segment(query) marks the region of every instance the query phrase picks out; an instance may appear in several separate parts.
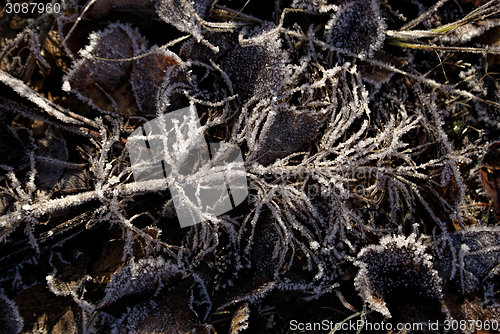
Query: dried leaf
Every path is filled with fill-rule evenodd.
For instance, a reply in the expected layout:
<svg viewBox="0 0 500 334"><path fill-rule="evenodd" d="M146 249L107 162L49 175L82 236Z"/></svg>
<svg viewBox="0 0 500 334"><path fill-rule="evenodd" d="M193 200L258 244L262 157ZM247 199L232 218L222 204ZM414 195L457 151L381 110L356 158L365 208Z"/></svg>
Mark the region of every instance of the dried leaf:
<svg viewBox="0 0 500 334"><path fill-rule="evenodd" d="M244 101L251 97L277 96L281 91L289 76L289 71L286 67L289 61L289 54L283 50L281 40L275 36L265 40L258 45L243 46L236 44L228 50L221 62L221 67L229 76L234 86L235 92L239 94ZM249 34L251 36L273 28L272 24L265 24Z"/></svg>
<svg viewBox="0 0 500 334"><path fill-rule="evenodd" d="M210 334L210 326L202 324L196 317L193 311L189 309L190 294L191 278L180 282L172 289L164 289L161 293L154 297L135 306L121 319L117 329L113 334L127 334L132 332L139 334L162 333L173 333Z"/></svg>
<svg viewBox="0 0 500 334"><path fill-rule="evenodd" d="M68 333L77 333L82 331L82 311L78 308L70 297L57 296L52 293L43 285L37 284L23 291L14 298L18 306L19 311L24 320L24 331L30 333L34 332L44 334L53 333L53 326L60 322L59 326L63 325L62 316L66 318L65 327ZM71 315L71 319L67 318Z"/></svg>
<svg viewBox="0 0 500 334"><path fill-rule="evenodd" d="M452 238L457 256L454 264L458 275L455 275L463 291L476 291L481 288L481 282L498 274L500 270L500 228L496 227L473 226L457 231L452 234Z"/></svg>
<svg viewBox="0 0 500 334"><path fill-rule="evenodd" d="M24 322L22 317L20 316L19 311L15 303L11 300L4 294L3 290L0 289L0 328L2 329L2 333L7 334L17 334L21 332L23 328Z"/></svg>
<svg viewBox="0 0 500 334"><path fill-rule="evenodd" d="M266 106L262 109L266 111L261 111L256 108L253 112L268 112L268 117L261 133L257 138L257 147L248 157L249 160L256 160L264 166L268 165L277 159L285 157L291 153L298 152L305 150L310 143L319 135L319 131L323 126L325 121L330 114L327 112L316 112L308 109L302 110L292 109L285 105L281 104L277 105Z"/></svg>
<svg viewBox="0 0 500 334"><path fill-rule="evenodd" d="M134 61L131 77L131 85L136 98L137 104L144 115L157 115L157 105L158 93L165 76L166 71L171 67L176 65L180 60L178 56L167 50L162 49L154 52L146 56ZM156 50L156 45L151 48Z"/></svg>
<svg viewBox="0 0 500 334"><path fill-rule="evenodd" d="M0 123L0 165L6 166L10 166L14 168L14 170L20 169L25 167L29 164L28 155L28 150L16 133L11 127L3 123ZM4 174L6 171L0 168Z"/></svg>
<svg viewBox="0 0 500 334"><path fill-rule="evenodd" d="M59 296L79 296L84 288L84 284L87 278L85 276L85 261L83 253L75 253L70 261L65 260L61 254L57 253L53 253L51 257L51 265L54 271L46 277L48 287L51 292Z"/></svg>
<svg viewBox="0 0 500 334"><path fill-rule="evenodd" d="M364 301L373 309L381 313L388 318L395 317L399 320L410 322L426 321L433 319L443 318L441 313L443 297L441 283L437 271L433 269L432 258L426 251L422 239L416 240L416 236L413 234L408 237L398 236L394 237L386 236L380 240L380 245L373 245L363 248L360 252L355 263L360 269L354 280L356 289Z"/></svg>
<svg viewBox="0 0 500 334"><path fill-rule="evenodd" d="M113 277L111 281L106 287L106 295L100 302L101 306L111 303L130 295L137 294L141 294L149 291L153 291L170 280L175 280L177 277L182 276L182 270L174 264L167 262L161 257L156 258L151 257L141 259L135 263L122 267Z"/></svg>
<svg viewBox="0 0 500 334"><path fill-rule="evenodd" d="M40 161L37 165L37 184L41 189L48 190L52 189L58 182L63 173L64 167L60 164L66 162L68 156L68 152L65 140L57 130L51 126L49 126L46 131L44 137L37 140L38 144L38 148L37 155Z"/></svg>
<svg viewBox="0 0 500 334"><path fill-rule="evenodd" d="M73 63L72 67L64 78L63 90L74 93L79 98L99 110L120 113L126 115L135 115L139 113L133 94L130 94L131 88L129 80L132 62L128 61L109 61L96 59L96 57L108 59L121 59L133 57L140 50L144 50L144 41L140 34L128 25L116 23L110 25L103 32L95 32L90 35L90 44L80 51L81 58Z"/></svg>
<svg viewBox="0 0 500 334"><path fill-rule="evenodd" d="M498 219L500 219L500 142L497 142L490 145L487 152L483 158L482 163L480 170L481 179L485 190L487 194L491 197L491 204L494 211Z"/></svg>
<svg viewBox="0 0 500 334"><path fill-rule="evenodd" d="M386 25L380 14L380 2L375 0L367 1L352 0L344 2L336 13L332 14L332 18L327 24L325 30L325 37L328 43L347 52L360 55L366 57L372 57L375 51L380 49L385 39L385 33Z"/></svg>
<svg viewBox="0 0 500 334"><path fill-rule="evenodd" d="M249 324L248 319L249 321L250 313L249 303L247 302L244 303L238 307L235 313L232 318L230 327L229 334L237 334L244 330L248 328Z"/></svg>

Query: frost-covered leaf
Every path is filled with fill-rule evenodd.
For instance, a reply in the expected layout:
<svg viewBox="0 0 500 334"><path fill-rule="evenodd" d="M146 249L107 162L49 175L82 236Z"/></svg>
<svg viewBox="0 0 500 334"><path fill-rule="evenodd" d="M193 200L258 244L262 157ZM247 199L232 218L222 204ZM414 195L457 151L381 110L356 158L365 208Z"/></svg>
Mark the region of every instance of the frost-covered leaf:
<svg viewBox="0 0 500 334"><path fill-rule="evenodd" d="M389 318L394 317L408 321L425 321L442 317L442 301L443 297L440 277L433 267L431 255L427 253L422 239L417 239L414 233L408 237L400 236L385 236L380 241L380 245L373 245L363 248L358 255L355 263L360 269L354 280L356 289L361 297L372 309L377 311Z"/></svg>
<svg viewBox="0 0 500 334"><path fill-rule="evenodd" d="M318 136L320 129L329 115L327 112L318 112L307 109L303 110L292 108L283 104L276 105L272 101L270 105L262 105L260 109L256 107L252 112L257 113L267 114L267 119L263 126L262 131L256 139L257 143L255 150L248 157L249 160L256 160L263 165L267 165L273 162L277 159L285 157L291 153L303 150Z"/></svg>
<svg viewBox="0 0 500 334"><path fill-rule="evenodd" d="M260 89L254 93L254 98L261 96L260 101L251 109L248 126L258 129L246 138L250 149L248 160L255 160L264 165L268 165L278 159L302 150L306 150L313 140L317 138L327 119L335 107L335 100L331 101L329 96L325 96L325 92L330 86L330 78L327 73L306 73L315 72L315 68L305 70L309 60L304 60L302 66L296 66L295 72L288 70L285 63L275 67L274 71L269 71L269 67L264 67L266 84L260 84L258 80L254 85ZM310 81L296 87L286 85L301 76L307 77ZM267 77L271 76L280 81L281 85L268 86L272 81Z"/></svg>
<svg viewBox="0 0 500 334"><path fill-rule="evenodd" d="M380 3L376 0L364 1L366 0L354 0L347 1L340 5L338 11L332 14L332 18L327 24L325 30L325 37L327 42L350 53L357 54L368 57L372 56L374 52L380 49L385 39L385 30L386 26L380 12Z"/></svg>
<svg viewBox="0 0 500 334"><path fill-rule="evenodd" d="M157 95L164 78L166 70L181 61L178 57L170 51L153 46L152 50L147 51L145 39L128 25L115 23L108 26L107 30L91 33L90 42L80 53L81 58L75 61L71 69L64 79L63 89L72 92L90 105L106 111L114 111L128 116L138 114L140 109L143 115L155 115L157 111ZM138 59L129 60L137 55Z"/></svg>
<svg viewBox="0 0 500 334"><path fill-rule="evenodd" d="M244 330L248 328L249 323L248 322L250 316L250 312L249 303L246 302L244 303L238 307L231 321L231 325L230 327L229 334L237 334Z"/></svg>
<svg viewBox="0 0 500 334"><path fill-rule="evenodd" d="M59 181L64 169L63 165L66 161L68 157L68 153L65 140L58 131L51 126L49 126L45 132L45 137L38 139L38 149L37 154L39 162L37 165L37 184L41 189L50 190Z"/></svg>
<svg viewBox="0 0 500 334"><path fill-rule="evenodd" d="M61 254L57 253L53 253L51 260L51 264L53 268L53 272L46 277L47 285L52 293L59 296L78 296L82 293L84 284L87 278L85 276L85 270L84 257L82 253L75 254L73 260L67 262L63 259Z"/></svg>
<svg viewBox="0 0 500 334"><path fill-rule="evenodd" d="M117 23L109 25L104 31L94 32L89 37L90 42L80 53L81 58L75 61L64 79L63 89L74 94L90 105L101 110L131 115L137 114L137 108L134 97L130 93L131 89L129 79L132 62L128 61L109 61L96 59L96 57L108 59L124 59L134 57L138 50L144 50L144 41L138 31L134 30L128 25Z"/></svg>
<svg viewBox="0 0 500 334"><path fill-rule="evenodd" d="M236 92L240 94L244 100L250 97L274 96L278 95L288 79L289 73L287 66L289 59L289 54L283 50L281 40L276 36L272 36L261 43L257 45L242 46L237 44L229 50L221 61L221 67L229 76ZM255 29L250 35L251 36L260 32L272 29L272 25L266 24L261 27Z"/></svg>
<svg viewBox="0 0 500 334"><path fill-rule="evenodd" d="M222 33L216 34L212 32L204 35L211 44L217 42L219 53L214 52L206 46L193 40L189 40L183 44L180 55L183 59L200 61L206 63L212 61L221 68L229 80L231 88L238 96L243 103L252 97L275 96L280 93L287 80L289 73L287 66L289 55L283 48L281 39L275 35L265 39L261 43L249 45L241 45L238 41L238 35L234 33ZM250 37L264 33L274 27L271 23L267 22L251 30L244 30Z"/></svg>
<svg viewBox="0 0 500 334"><path fill-rule="evenodd" d="M188 1L186 0L160 0L157 5L157 11L160 18L164 21L174 26L181 31L192 35L199 42L201 42L208 46L214 51L218 51L218 48L207 41L203 36L204 30L208 29L207 24L204 20L207 15L213 0ZM235 26L230 24L229 24L229 26Z"/></svg>
<svg viewBox="0 0 500 334"><path fill-rule="evenodd" d="M190 278L180 282L174 287L170 289L165 289L156 296L135 306L121 318L112 334L125 334L133 332L138 334L161 333L189 333L196 334L201 333L210 334L210 326L201 323L193 311L189 308L190 298L190 287L193 282Z"/></svg>
<svg viewBox="0 0 500 334"><path fill-rule="evenodd" d="M148 257L139 260L135 263L122 267L112 278L111 282L106 287L106 295L101 301L101 305L111 303L129 295L138 294L160 288L164 285L168 284L169 281L182 276L183 272L180 268L170 262L165 261L163 258L159 257L158 258Z"/></svg>
<svg viewBox="0 0 500 334"><path fill-rule="evenodd" d="M177 64L180 60L175 54L167 50L160 50L156 51L134 61L131 76L131 83L133 91L135 95L138 106L144 115L156 115L157 111L157 101L159 88L160 88L168 68ZM156 48L154 45L152 49Z"/></svg>
<svg viewBox="0 0 500 334"><path fill-rule="evenodd" d="M3 290L0 289L0 326L2 333L7 334L17 334L22 331L24 322L22 317L20 316L19 311L15 303L11 300L4 294Z"/></svg>
<svg viewBox="0 0 500 334"><path fill-rule="evenodd" d="M481 282L496 275L500 272L500 229L497 227L489 227L473 226L468 228L457 231L452 234L453 244L456 254L456 260L448 259L453 261L451 269L455 271L454 276L460 283L461 289L468 292L480 289ZM443 264L448 263L444 259Z"/></svg>

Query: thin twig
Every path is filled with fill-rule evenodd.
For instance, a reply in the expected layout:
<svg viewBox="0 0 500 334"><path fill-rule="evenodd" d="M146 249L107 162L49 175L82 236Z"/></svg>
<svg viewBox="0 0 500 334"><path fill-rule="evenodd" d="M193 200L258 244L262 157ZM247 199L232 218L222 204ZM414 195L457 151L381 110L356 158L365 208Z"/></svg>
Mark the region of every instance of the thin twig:
<svg viewBox="0 0 500 334"><path fill-rule="evenodd" d="M137 56L129 58L109 59L110 58L93 57L96 59L106 61L113 61L117 62L126 61L131 61L143 58L156 52L160 50L165 49L178 43L192 36L193 35L186 35L169 42L169 43L162 46L152 50L144 54Z"/></svg>
<svg viewBox="0 0 500 334"><path fill-rule="evenodd" d="M449 0L440 0L430 8L423 14L419 16L415 19L404 25L400 30L401 31L405 31L410 29L418 25L419 24L428 17L432 15L435 11L445 3Z"/></svg>
<svg viewBox="0 0 500 334"><path fill-rule="evenodd" d="M78 17L70 30L64 39L61 43L61 46L63 46L67 41L84 15L87 11L97 0L90 0L88 4L84 7L84 9L80 15Z"/></svg>

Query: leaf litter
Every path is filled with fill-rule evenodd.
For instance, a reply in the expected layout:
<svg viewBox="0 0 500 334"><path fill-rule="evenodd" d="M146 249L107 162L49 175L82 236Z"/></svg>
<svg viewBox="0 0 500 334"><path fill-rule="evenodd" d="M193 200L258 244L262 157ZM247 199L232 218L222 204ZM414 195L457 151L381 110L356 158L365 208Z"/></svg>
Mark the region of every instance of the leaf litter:
<svg viewBox="0 0 500 334"><path fill-rule="evenodd" d="M0 307L10 320L3 327L14 333L71 331L84 333L219 332L291 332L290 321L330 320L337 324L353 315L369 321L428 322L435 319L492 320L498 316L498 186L496 149L500 125L496 61L499 51L491 38L499 25L498 2L440 1L433 5L419 1L397 2L292 0L270 7L261 1L158 1L150 3L106 2L98 0L83 7L66 1L59 15L44 13L25 20L3 11L0 56L2 150L1 174L0 261ZM201 131L210 143L224 140L242 149L250 195L239 207L219 217L205 215L204 222L181 230L165 181L134 182L128 151L128 136L144 123L190 104L197 111ZM184 142L181 151L197 143L194 137ZM122 22L116 21L117 12L125 13Z"/></svg>

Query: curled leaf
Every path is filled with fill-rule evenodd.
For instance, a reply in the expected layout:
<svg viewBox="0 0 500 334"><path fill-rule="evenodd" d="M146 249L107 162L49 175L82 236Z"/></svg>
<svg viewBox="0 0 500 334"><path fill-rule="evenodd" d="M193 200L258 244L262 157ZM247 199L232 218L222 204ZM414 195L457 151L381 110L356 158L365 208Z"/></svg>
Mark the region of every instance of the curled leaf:
<svg viewBox="0 0 500 334"><path fill-rule="evenodd" d="M380 241L380 245L373 245L363 248L358 255L355 263L360 269L354 280L356 289L363 300L374 310L379 312L388 318L395 316L399 320L425 321L432 319L441 314L443 297L440 277L432 265L432 257L425 252L426 245L413 234L408 237L400 236L393 237L385 236Z"/></svg>

